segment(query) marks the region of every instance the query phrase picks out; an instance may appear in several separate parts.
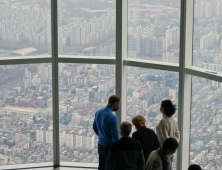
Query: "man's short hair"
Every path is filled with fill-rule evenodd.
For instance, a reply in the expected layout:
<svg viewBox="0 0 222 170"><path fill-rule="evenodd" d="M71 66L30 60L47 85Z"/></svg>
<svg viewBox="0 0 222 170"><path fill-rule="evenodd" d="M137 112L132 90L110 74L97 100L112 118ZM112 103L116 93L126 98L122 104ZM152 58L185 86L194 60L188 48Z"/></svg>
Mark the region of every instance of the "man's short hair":
<svg viewBox="0 0 222 170"><path fill-rule="evenodd" d="M108 103L108 104L112 106L113 105L117 102L120 102L121 99L120 98L118 95L113 95L111 96L110 97Z"/></svg>
<svg viewBox="0 0 222 170"><path fill-rule="evenodd" d="M189 166L188 170L201 170L201 167L200 166L196 164L193 164Z"/></svg>
<svg viewBox="0 0 222 170"><path fill-rule="evenodd" d="M171 151L175 151L178 147L179 144L178 143L174 138L169 138L164 141L162 149L165 150L170 149Z"/></svg>
<svg viewBox="0 0 222 170"><path fill-rule="evenodd" d="M126 121L125 121L121 123L120 128L123 134L123 135L128 136L130 135L132 128L132 124L130 122Z"/></svg>
<svg viewBox="0 0 222 170"><path fill-rule="evenodd" d="M136 126L137 127L142 126L140 125L145 125L146 121L145 117L141 115L138 115L134 116L132 120L132 124Z"/></svg>

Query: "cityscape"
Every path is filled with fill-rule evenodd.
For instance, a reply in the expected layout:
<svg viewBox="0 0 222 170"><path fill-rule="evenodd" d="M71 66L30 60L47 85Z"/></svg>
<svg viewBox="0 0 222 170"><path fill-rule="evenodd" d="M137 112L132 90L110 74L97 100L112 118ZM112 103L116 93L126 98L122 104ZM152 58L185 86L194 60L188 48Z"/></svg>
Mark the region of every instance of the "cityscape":
<svg viewBox="0 0 222 170"><path fill-rule="evenodd" d="M220 0L196 0L194 6L194 35L193 40L194 38L193 45L193 65L199 67L214 71L215 73L220 72L222 72L221 68L222 60L221 54L222 46L222 41L221 16L222 18L221 7L222 1Z"/></svg>
<svg viewBox="0 0 222 170"><path fill-rule="evenodd" d="M222 136L221 127L222 129L221 122L221 110L222 102L221 93L222 95L221 87L221 83L193 76L192 79L192 96L191 119L191 127L190 132L191 130L190 143L190 164L195 163L200 165L204 169L209 170L213 169L218 170L222 168L222 152L221 142Z"/></svg>
<svg viewBox="0 0 222 170"><path fill-rule="evenodd" d="M150 1L140 0L129 0L128 3L128 58L135 58L158 61L175 63L179 63L179 49L180 27L180 0L169 0L165 1L159 0L154 2Z"/></svg>
<svg viewBox="0 0 222 170"><path fill-rule="evenodd" d="M44 64L40 65L36 64L30 65L8 65L0 67L0 76L1 80L0 93L0 159L0 165L10 165L27 163L46 162L44 161L53 162L52 133L53 128L52 121L52 99L51 64Z"/></svg>
<svg viewBox="0 0 222 170"><path fill-rule="evenodd" d="M52 80L52 64L41 64L11 65L0 66L0 165L11 165L29 163L53 162ZM109 96L115 94L115 65L85 64L79 64L59 63L59 106L60 122L59 126L60 136L60 158L62 162L98 163L98 138L92 129L92 125L96 111L106 106ZM84 0L80 1L66 0L58 0L58 42L59 58L65 55L74 56L94 56L115 57L116 5L115 0ZM179 63L180 13L180 0L159 0L155 1L147 0L128 0L128 57L172 63ZM50 0L0 0L0 57L19 56L51 56L51 17ZM190 139L190 164L199 164L205 170L217 170L222 169L222 124L222 112L221 83L192 76L192 91ZM140 114L146 117L146 126L154 130L162 116L159 110L161 101L169 98L178 107L178 99L179 73L173 72L133 67L128 67L127 82L127 121L131 121L134 115ZM193 66L216 72L222 72L222 39L221 23L222 13L222 0L196 0L194 6ZM177 156L175 154L173 167L176 169ZM177 112L173 117L178 118Z"/></svg>
<svg viewBox="0 0 222 170"><path fill-rule="evenodd" d="M71 162L98 163L98 138L94 132L92 128L95 115L96 111L102 108L107 106L108 97L115 94L115 66L113 65L80 64L60 64L59 73L60 77L59 82L60 118L60 150L61 152L60 157L61 161L67 162Z"/></svg>

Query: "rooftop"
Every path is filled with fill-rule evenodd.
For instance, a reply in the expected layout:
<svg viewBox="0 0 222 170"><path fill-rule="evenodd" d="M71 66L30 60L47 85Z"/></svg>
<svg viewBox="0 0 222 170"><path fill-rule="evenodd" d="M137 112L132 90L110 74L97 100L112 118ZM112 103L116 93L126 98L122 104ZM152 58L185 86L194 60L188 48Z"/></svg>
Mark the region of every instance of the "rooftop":
<svg viewBox="0 0 222 170"><path fill-rule="evenodd" d="M15 51L10 54L11 55L19 55L24 56L30 53L37 51L37 49L35 48L29 47L31 48L25 48L18 50Z"/></svg>

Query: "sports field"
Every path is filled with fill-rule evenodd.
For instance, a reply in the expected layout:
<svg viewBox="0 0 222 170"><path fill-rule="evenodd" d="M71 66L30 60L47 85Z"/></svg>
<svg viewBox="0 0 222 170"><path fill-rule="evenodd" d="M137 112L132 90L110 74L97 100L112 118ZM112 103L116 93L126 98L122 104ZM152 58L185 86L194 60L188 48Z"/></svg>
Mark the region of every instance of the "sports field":
<svg viewBox="0 0 222 170"><path fill-rule="evenodd" d="M21 111L28 112L37 113L41 111L40 109L29 107L24 107L12 106L8 105L3 108L2 109L10 110L17 111Z"/></svg>

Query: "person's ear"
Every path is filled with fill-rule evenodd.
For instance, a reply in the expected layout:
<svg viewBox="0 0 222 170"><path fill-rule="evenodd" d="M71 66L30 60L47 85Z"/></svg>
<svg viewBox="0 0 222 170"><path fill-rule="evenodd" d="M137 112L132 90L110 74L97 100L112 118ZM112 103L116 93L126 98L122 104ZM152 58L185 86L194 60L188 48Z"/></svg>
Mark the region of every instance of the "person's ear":
<svg viewBox="0 0 222 170"><path fill-rule="evenodd" d="M122 132L120 128L119 133L122 137Z"/></svg>
<svg viewBox="0 0 222 170"><path fill-rule="evenodd" d="M167 154L171 154L171 150L169 149L167 149Z"/></svg>
<svg viewBox="0 0 222 170"><path fill-rule="evenodd" d="M114 104L114 106L115 108L118 104L116 101Z"/></svg>
<svg viewBox="0 0 222 170"><path fill-rule="evenodd" d="M161 107L161 112L164 113L164 107Z"/></svg>
<svg viewBox="0 0 222 170"><path fill-rule="evenodd" d="M170 153L174 154L175 153L177 149L175 149L175 150Z"/></svg>

